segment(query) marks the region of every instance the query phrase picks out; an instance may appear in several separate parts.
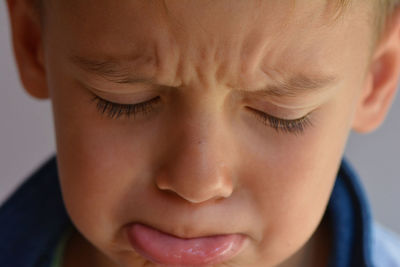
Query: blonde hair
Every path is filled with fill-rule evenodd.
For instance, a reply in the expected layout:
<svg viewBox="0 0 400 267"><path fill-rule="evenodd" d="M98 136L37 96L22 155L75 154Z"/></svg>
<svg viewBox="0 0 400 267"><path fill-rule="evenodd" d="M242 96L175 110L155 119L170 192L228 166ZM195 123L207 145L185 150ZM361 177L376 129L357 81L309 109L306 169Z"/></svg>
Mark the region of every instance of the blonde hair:
<svg viewBox="0 0 400 267"><path fill-rule="evenodd" d="M375 42L379 41L387 28L389 22L391 17L395 10L399 7L400 1L400 0L372 0L375 2L374 5L374 16L373 20L375 29ZM347 2L350 0L339 0L342 2Z"/></svg>

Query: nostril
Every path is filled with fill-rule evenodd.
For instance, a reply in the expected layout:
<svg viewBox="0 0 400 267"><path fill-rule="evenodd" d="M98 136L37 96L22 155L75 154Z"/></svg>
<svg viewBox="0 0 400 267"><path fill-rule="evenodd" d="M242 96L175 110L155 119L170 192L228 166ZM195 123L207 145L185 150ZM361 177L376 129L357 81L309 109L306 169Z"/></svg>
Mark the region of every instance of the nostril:
<svg viewBox="0 0 400 267"><path fill-rule="evenodd" d="M191 203L196 204L212 200L219 200L223 199L228 198L232 195L233 191L232 184L230 180L225 182L220 180L215 183L204 184L180 183L172 183L173 181L168 182L168 180L162 179L157 179L156 186L159 190L168 195L174 195Z"/></svg>
<svg viewBox="0 0 400 267"><path fill-rule="evenodd" d="M161 190L166 190L173 191L172 188L165 178L161 177L159 177L156 179L156 183L155 183L157 188Z"/></svg>

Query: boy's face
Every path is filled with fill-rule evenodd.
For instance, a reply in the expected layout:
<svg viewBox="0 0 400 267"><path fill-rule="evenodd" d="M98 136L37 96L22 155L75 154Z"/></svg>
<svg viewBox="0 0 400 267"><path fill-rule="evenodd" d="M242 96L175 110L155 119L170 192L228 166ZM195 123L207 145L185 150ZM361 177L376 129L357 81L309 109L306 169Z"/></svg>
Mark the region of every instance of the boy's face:
<svg viewBox="0 0 400 267"><path fill-rule="evenodd" d="M74 223L85 238L93 244L91 257L105 266L153 266L132 248L126 234L128 225L139 222L181 237L192 237L236 233L244 235L246 240L238 254L214 266L272 266L280 264L304 264L311 247L309 240L319 225L327 204L361 92L366 85L365 73L368 61L371 32L366 21L366 7L357 3L336 23L329 24L334 8L322 1L299 0L293 8L290 1L196 1L162 1L61 0L50 2L44 32L44 55L48 84L54 110L60 178L66 207ZM119 104L134 104L154 99L150 104L137 109L138 114L127 117L125 108L120 117L112 120L110 106L99 106L106 110L103 115L98 108L98 99L91 101L96 96ZM275 119L264 119L259 111L281 119L292 120L308 117L288 125ZM254 91L269 87L268 92ZM288 81L288 87L278 83Z"/></svg>

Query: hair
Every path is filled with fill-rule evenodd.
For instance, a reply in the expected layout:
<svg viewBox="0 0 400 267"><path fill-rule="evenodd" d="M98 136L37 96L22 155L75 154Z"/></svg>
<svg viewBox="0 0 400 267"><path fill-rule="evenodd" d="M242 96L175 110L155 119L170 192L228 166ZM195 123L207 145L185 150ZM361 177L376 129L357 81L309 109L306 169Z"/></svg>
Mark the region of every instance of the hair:
<svg viewBox="0 0 400 267"><path fill-rule="evenodd" d="M374 38L374 43L377 43L382 37L389 25L390 19L395 11L399 6L400 4L400 0L372 0L374 1L373 12L373 26L375 31ZM348 2L351 0L340 0L340 2Z"/></svg>

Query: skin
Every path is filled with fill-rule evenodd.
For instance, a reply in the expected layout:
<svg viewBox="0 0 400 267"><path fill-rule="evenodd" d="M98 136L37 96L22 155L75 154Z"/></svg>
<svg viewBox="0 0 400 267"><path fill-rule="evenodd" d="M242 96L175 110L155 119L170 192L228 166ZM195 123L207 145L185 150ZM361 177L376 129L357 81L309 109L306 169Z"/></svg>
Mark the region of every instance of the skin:
<svg viewBox="0 0 400 267"><path fill-rule="evenodd" d="M295 8L287 1L167 1L57 0L48 4L44 25L40 24L35 12L25 1L8 0L15 52L22 82L29 93L38 98L50 98L53 106L60 180L66 208L77 230L67 246L64 266L98 266L102 267L157 266L143 258L131 248L124 231L127 223L142 222L182 237L192 237L224 233L242 233L248 238L243 251L231 260L217 266L323 266L328 260L330 245L329 223L323 218L350 129L365 133L374 130L383 120L392 101L398 80L400 47L398 15L394 15L393 23L375 49L371 51L372 27L367 22L370 6L356 1L336 23L330 20L333 7L320 1L297 0ZM337 77L335 82L327 87L290 96L254 95L248 92L300 72L312 76L326 74ZM97 60L120 58L126 71L133 75L152 79L153 83L122 84L111 81L77 65L71 58L81 57ZM161 100L148 114L112 119L97 111L95 102L90 101L95 95L116 103L135 104L159 96ZM298 119L308 114L312 125L297 134L276 130L261 121L249 107L283 119Z"/></svg>

